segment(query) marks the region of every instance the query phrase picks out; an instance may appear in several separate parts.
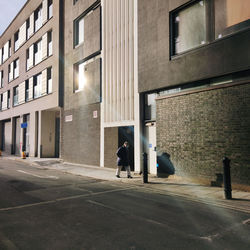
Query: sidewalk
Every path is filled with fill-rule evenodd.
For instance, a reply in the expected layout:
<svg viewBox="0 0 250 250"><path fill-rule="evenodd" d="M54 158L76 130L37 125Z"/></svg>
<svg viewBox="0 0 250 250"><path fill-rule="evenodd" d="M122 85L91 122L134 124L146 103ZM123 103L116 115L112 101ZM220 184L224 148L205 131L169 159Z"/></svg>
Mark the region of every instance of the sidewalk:
<svg viewBox="0 0 250 250"><path fill-rule="evenodd" d="M115 177L115 169L106 168L102 168L95 166L89 166L77 164L67 163L59 159L35 158L30 157L24 160L19 157L11 156L3 156L4 159L16 160L24 162L34 167L40 168L57 170L72 174L110 181L125 183L131 184L138 188L150 189L153 192L157 192L166 195L171 195L180 196L193 201L216 205L216 206L225 207L239 211L250 213L250 192L247 192L235 190L232 191L232 200L226 200L224 197L224 191L223 187L213 187L189 182L183 179L171 177L172 178L159 178L149 175L149 183L145 184L143 182L143 176L135 173L131 179L126 178L126 172L122 172L120 179Z"/></svg>

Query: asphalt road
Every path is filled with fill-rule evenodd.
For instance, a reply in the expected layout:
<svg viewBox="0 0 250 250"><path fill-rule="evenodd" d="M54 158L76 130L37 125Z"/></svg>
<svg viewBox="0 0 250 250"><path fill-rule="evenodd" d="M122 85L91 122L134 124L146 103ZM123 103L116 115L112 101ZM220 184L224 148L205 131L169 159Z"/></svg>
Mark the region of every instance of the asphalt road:
<svg viewBox="0 0 250 250"><path fill-rule="evenodd" d="M250 214L235 211L211 205L203 204L183 198L158 193L133 184L117 183L72 175L57 171L25 165L24 163L0 159L0 249L7 249L38 250L42 249L57 250L84 250L92 250L149 249L157 250L164 249L235 249L239 250L250 249Z"/></svg>

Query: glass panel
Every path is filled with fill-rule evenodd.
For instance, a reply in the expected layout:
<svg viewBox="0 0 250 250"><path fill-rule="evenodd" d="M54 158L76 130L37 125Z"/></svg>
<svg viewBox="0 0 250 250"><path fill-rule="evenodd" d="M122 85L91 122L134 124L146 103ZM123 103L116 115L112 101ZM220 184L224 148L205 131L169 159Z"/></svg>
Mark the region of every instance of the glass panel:
<svg viewBox="0 0 250 250"><path fill-rule="evenodd" d="M79 20L78 25L78 44L82 43L84 40L84 18L83 18Z"/></svg>
<svg viewBox="0 0 250 250"><path fill-rule="evenodd" d="M52 1L49 1L48 15L49 20L53 15L53 5Z"/></svg>
<svg viewBox="0 0 250 250"><path fill-rule="evenodd" d="M173 44L174 42L174 55L206 43L206 12L205 1L200 1L187 8L182 10L174 15L173 18L174 28L173 26L174 39Z"/></svg>
<svg viewBox="0 0 250 250"><path fill-rule="evenodd" d="M79 86L78 90L82 90L84 87L86 83L85 75L84 70L85 70L84 66L84 63L80 64L79 63L78 72L78 76Z"/></svg>
<svg viewBox="0 0 250 250"><path fill-rule="evenodd" d="M215 37L216 39L243 29L246 28L250 27L250 1L248 0L215 0Z"/></svg>

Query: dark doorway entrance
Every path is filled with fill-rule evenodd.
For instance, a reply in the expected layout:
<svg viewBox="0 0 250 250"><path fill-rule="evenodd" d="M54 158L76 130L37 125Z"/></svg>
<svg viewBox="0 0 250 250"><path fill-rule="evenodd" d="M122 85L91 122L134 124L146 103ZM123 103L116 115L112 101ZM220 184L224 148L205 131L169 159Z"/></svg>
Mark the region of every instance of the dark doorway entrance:
<svg viewBox="0 0 250 250"><path fill-rule="evenodd" d="M60 118L56 118L55 123L55 157L58 158L59 158L59 154L60 150L59 145L60 147Z"/></svg>
<svg viewBox="0 0 250 250"><path fill-rule="evenodd" d="M118 132L118 143L119 147L122 146L125 141L128 141L129 145L129 150L130 166L132 171L134 171L134 127L132 126L128 127L119 127Z"/></svg>

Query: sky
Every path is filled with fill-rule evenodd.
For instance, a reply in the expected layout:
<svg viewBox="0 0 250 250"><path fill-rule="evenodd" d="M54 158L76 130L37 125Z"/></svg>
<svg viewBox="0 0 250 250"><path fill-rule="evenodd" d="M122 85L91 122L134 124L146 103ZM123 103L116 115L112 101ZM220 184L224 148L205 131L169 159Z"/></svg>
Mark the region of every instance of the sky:
<svg viewBox="0 0 250 250"><path fill-rule="evenodd" d="M0 0L0 35L2 35L2 34L14 18L16 15L21 9L26 2L26 0Z"/></svg>

